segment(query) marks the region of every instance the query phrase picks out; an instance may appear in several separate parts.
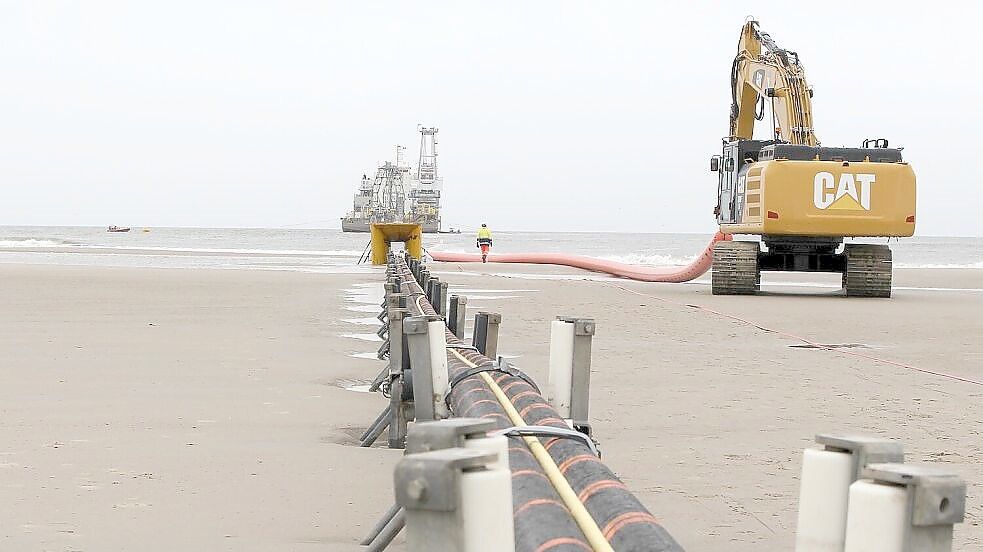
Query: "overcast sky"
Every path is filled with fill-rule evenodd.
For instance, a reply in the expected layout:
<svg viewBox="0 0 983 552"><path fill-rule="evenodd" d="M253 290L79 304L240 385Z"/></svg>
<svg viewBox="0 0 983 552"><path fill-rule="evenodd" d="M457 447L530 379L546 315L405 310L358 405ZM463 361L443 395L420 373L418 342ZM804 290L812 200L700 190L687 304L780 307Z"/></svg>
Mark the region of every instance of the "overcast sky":
<svg viewBox="0 0 983 552"><path fill-rule="evenodd" d="M418 123L439 127L439 169L445 180L444 225L472 227L483 221L498 229L683 232L712 232L716 182L707 165L728 130L729 72L743 18L753 14L780 45L799 52L814 90L815 125L822 144L856 146L866 137L885 137L901 147L918 175L918 234L983 236L983 180L979 166L983 117L979 52L983 47L981 3L965 2L959 10L898 3L628 2L96 2L0 1L0 177L4 189L0 209L0 225L281 226L338 227L362 174L393 156L394 144L404 144L415 159Z"/></svg>

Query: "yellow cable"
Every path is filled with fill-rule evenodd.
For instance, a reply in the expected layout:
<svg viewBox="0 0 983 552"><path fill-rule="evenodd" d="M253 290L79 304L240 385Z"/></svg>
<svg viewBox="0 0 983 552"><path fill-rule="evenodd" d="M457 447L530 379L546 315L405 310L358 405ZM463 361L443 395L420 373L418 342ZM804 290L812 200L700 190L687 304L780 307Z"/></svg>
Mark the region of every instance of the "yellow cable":
<svg viewBox="0 0 983 552"><path fill-rule="evenodd" d="M574 520L582 531L595 552L613 552L613 549L606 539L598 526L538 438L531 436L522 436L525 442L562 500L570 512ZM514 425L519 427L528 426L511 401L493 379L485 372L478 373L490 388ZM477 366L455 350L448 349L453 355L472 368Z"/></svg>

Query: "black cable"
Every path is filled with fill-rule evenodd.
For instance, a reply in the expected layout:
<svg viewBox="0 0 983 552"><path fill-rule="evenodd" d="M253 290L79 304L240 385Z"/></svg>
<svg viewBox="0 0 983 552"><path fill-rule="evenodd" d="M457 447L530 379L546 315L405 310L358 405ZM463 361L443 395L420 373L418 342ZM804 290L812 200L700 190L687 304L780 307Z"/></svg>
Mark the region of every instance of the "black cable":
<svg viewBox="0 0 983 552"><path fill-rule="evenodd" d="M533 379L520 370L512 366L500 358L499 362L490 362L469 368L458 373L450 380L447 394L445 398L446 403L449 409L452 409L451 400L451 391L459 384L466 379L482 372L498 372L507 374L522 380L531 386L538 393L542 393Z"/></svg>

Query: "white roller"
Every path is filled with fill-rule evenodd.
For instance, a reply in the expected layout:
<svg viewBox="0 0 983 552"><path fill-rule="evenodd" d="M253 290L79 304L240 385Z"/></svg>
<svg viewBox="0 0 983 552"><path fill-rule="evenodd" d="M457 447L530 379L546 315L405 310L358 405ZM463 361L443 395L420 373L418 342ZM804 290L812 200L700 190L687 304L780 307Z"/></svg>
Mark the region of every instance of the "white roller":
<svg viewBox="0 0 983 552"><path fill-rule="evenodd" d="M803 455L795 552L843 552L848 506L849 489L854 477L852 454L845 452L837 452L814 449L806 449Z"/></svg>
<svg viewBox="0 0 983 552"><path fill-rule="evenodd" d="M547 400L564 419L571 418L570 407L572 392L573 351L574 347L574 323L557 320L551 322L549 368L547 390Z"/></svg>
<svg viewBox="0 0 983 552"><path fill-rule="evenodd" d="M905 488L897 486L881 484L861 479L851 485L849 495L849 512L846 530L845 552L903 552L904 534L907 524L907 493Z"/></svg>
<svg viewBox="0 0 983 552"><path fill-rule="evenodd" d="M461 510L463 525L465 552L514 552L514 536L511 475L508 470L493 469L480 471L464 472L461 479Z"/></svg>
<svg viewBox="0 0 983 552"><path fill-rule="evenodd" d="M497 459L495 462L488 465L488 469L503 470L509 471L508 450L508 439L503 435L495 435L497 436L466 439L464 448L469 449L473 449L496 454Z"/></svg>
<svg viewBox="0 0 983 552"><path fill-rule="evenodd" d="M445 328L443 321L428 321L428 334L430 346L433 388L434 394L439 396L444 397L448 391L449 383Z"/></svg>

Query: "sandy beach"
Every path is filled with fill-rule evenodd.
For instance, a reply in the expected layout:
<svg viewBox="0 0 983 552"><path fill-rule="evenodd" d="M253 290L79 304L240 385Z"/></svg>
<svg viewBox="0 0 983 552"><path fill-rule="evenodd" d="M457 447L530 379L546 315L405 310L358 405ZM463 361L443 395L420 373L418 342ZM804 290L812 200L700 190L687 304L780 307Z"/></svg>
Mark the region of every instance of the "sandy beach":
<svg viewBox="0 0 983 552"><path fill-rule="evenodd" d="M0 504L0 550L350 550L392 501L391 469L402 453L381 448L358 449L354 439L385 405L382 397L343 389L372 378L383 364L363 357L380 344L370 339L382 274L311 274L277 271L1 265L0 274ZM431 267L475 308L503 313L499 352L544 383L550 320L557 315L593 316L598 323L593 352L592 421L605 461L686 549L697 551L792 550L801 452L819 432L864 432L897 438L905 444L908 461L941 463L962 475L968 483L966 522L956 527L956 551L983 548L983 384L983 298L983 270L897 269L893 299L848 299L833 292L839 276L767 275L762 296L714 298L706 284L641 284L552 267L438 264ZM808 347L812 343L843 346L832 351ZM571 279L542 279L560 273Z"/></svg>

